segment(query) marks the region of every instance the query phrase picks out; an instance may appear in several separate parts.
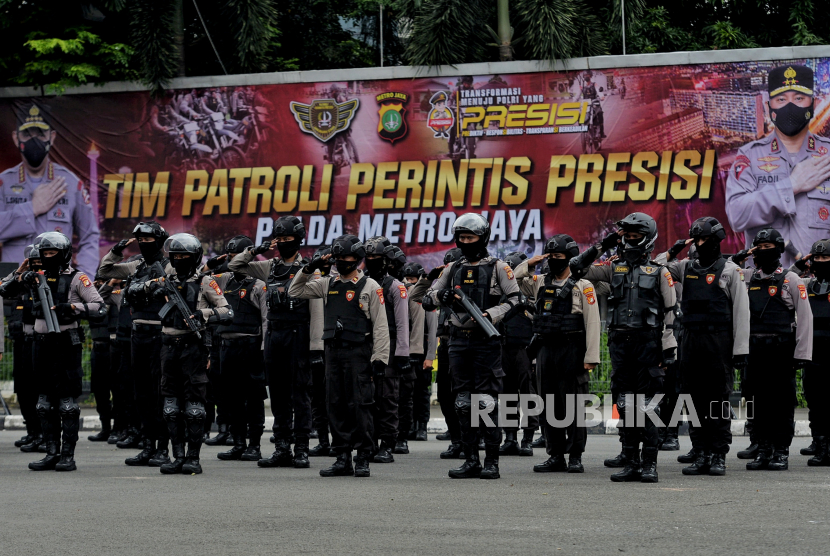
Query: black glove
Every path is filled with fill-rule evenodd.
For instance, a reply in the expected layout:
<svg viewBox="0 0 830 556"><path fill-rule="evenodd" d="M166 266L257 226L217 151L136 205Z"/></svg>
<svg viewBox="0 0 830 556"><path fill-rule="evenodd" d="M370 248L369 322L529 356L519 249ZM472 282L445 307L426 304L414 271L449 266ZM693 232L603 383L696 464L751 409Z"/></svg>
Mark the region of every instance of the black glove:
<svg viewBox="0 0 830 556"><path fill-rule="evenodd" d="M744 249L732 256L732 261L737 265L742 265L745 260L750 256L749 251Z"/></svg>
<svg viewBox="0 0 830 556"><path fill-rule="evenodd" d="M209 270L213 270L219 267L222 263L224 259L223 260L219 260L219 256L218 256L210 258L206 261L206 265Z"/></svg>
<svg viewBox="0 0 830 556"><path fill-rule="evenodd" d="M799 359L794 359L793 364L793 369L797 371L799 369L803 369L810 361Z"/></svg>
<svg viewBox="0 0 830 556"><path fill-rule="evenodd" d="M663 350L663 359L662 366L666 367L674 363L675 363L675 348L671 348Z"/></svg>
<svg viewBox="0 0 830 556"><path fill-rule="evenodd" d="M747 368L748 364L748 355L735 355L732 360L734 368L740 370L738 371L743 371Z"/></svg>
<svg viewBox="0 0 830 556"><path fill-rule="evenodd" d="M21 276L21 281L26 284L33 285L36 283L36 275L38 274L33 271L25 271Z"/></svg>
<svg viewBox="0 0 830 556"><path fill-rule="evenodd" d="M210 317L205 317L202 310L196 309L193 314L194 319L200 327L204 326L208 321Z"/></svg>
<svg viewBox="0 0 830 556"><path fill-rule="evenodd" d="M454 289L446 288L445 289L439 290L436 294L437 299L443 306L448 307L454 302L455 298L455 294L453 290Z"/></svg>
<svg viewBox="0 0 830 556"><path fill-rule="evenodd" d="M116 255L121 256L129 241L128 239L124 239L119 241L116 245L112 247L111 251Z"/></svg>
<svg viewBox="0 0 830 556"><path fill-rule="evenodd" d="M304 267L303 271L308 274L312 274L315 270L320 269L328 262L321 257L315 257L309 264Z"/></svg>
<svg viewBox="0 0 830 556"><path fill-rule="evenodd" d="M411 366L409 358L404 356L394 356L393 361L395 368L402 374L406 374L411 370Z"/></svg>
<svg viewBox="0 0 830 556"><path fill-rule="evenodd" d="M681 239L676 241L674 245L668 250L669 258L670 260L675 258L685 249L687 245L686 240Z"/></svg>
<svg viewBox="0 0 830 556"><path fill-rule="evenodd" d="M375 379L382 379L385 375L386 364L381 361L376 360L372 362L372 368Z"/></svg>
<svg viewBox="0 0 830 556"><path fill-rule="evenodd" d="M621 236L617 232L613 232L608 235L602 240L601 245L602 251L604 252L616 247L621 239Z"/></svg>
<svg viewBox="0 0 830 556"><path fill-rule="evenodd" d="M71 316L75 314L73 307L72 309L72 304L68 303L58 303L55 307L55 313L60 317L66 317Z"/></svg>
<svg viewBox="0 0 830 556"><path fill-rule="evenodd" d="M436 267L431 270L427 275L427 280L428 278L431 282L435 280L440 276L443 271L443 267Z"/></svg>
<svg viewBox="0 0 830 556"><path fill-rule="evenodd" d="M324 351L315 350L310 352L310 365L313 369L318 368L324 367L325 363L324 362Z"/></svg>
<svg viewBox="0 0 830 556"><path fill-rule="evenodd" d="M266 241L264 242L258 246L252 249L252 253L255 255L259 255L264 253L270 250L271 243L270 241Z"/></svg>
<svg viewBox="0 0 830 556"><path fill-rule="evenodd" d="M805 258L803 258L796 261L795 261L794 265L800 272L801 273L805 272L809 267L809 259Z"/></svg>

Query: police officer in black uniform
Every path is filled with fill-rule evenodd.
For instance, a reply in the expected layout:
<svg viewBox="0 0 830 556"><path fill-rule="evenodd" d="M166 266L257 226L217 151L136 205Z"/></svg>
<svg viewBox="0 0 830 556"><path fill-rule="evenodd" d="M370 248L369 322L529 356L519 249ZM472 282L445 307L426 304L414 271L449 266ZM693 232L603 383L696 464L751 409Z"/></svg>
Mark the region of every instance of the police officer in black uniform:
<svg viewBox="0 0 830 556"><path fill-rule="evenodd" d="M95 398L96 408L101 424L101 429L98 433L88 436L88 440L94 442L101 442L108 441L112 431L112 421L114 413L114 400L110 396L115 392L114 381L115 377L112 367L110 332L111 322L117 321L118 307L111 299L112 286L107 285L100 276L96 276L94 283L104 302L107 313L107 318L101 322L89 322L90 334L92 341L92 350L90 358L91 368L91 390Z"/></svg>
<svg viewBox="0 0 830 556"><path fill-rule="evenodd" d="M317 310L317 302L322 306L322 299L309 300L312 318L310 326L310 368L312 376L311 401L312 405L312 425L317 434L318 444L309 450L308 457L317 457L333 455L330 449L328 413L326 403L325 358L324 344L322 339L324 324L322 310ZM314 277L319 279L329 275L331 271L331 260L327 259L314 273ZM332 253L329 246L323 246L314 253L312 261L316 260Z"/></svg>
<svg viewBox="0 0 830 556"><path fill-rule="evenodd" d="M669 270L649 259L657 238L657 225L653 218L643 213L633 213L617 223L620 233L614 232L581 254L570 266L576 275L585 272L585 278L593 282L606 282L612 290L608 300L609 351L612 365L611 389L619 410L622 425L629 411L629 422L644 421L644 426L622 427L622 438L626 461L622 471L611 476L611 480L617 482L659 482L656 468L659 438L657 427L648 414L653 412L652 398L662 390L662 379L665 367L675 361L676 341L669 326L673 321L676 299ZM607 265L589 265L604 251L616 246L621 241L622 259ZM640 462L640 447L642 443L642 466Z"/></svg>
<svg viewBox="0 0 830 556"><path fill-rule="evenodd" d="M533 311L532 302L521 290L516 296L516 304L505 316L500 324L500 330L502 334L502 363L505 374L504 385L504 393L514 394L524 396L531 394L531 363L527 353L527 348L533 336L533 323L529 311ZM502 456L518 455L523 456L533 456L532 442L535 432L539 427L538 415L532 415L527 418L526 427L523 428L523 436L520 445L517 438L519 428L511 427L504 427L505 440L499 451ZM513 252L506 255L505 260L514 271L527 257L525 253ZM506 406L514 408L518 406L518 401L506 401Z"/></svg>
<svg viewBox="0 0 830 556"><path fill-rule="evenodd" d="M498 462L501 439L501 430L498 425L498 396L503 390L504 373L501 360L501 345L498 337L489 338L476 322L460 315L470 316L457 302L456 289L460 290L481 310L484 317L496 323L516 304L515 293L519 291L512 270L506 263L488 254L487 247L490 236L490 225L481 214L468 213L459 217L452 226L457 247L462 250L462 257L457 263L450 263L432 285L432 289L427 295L444 307L453 307L454 313L451 317L449 364L456 396L455 406L459 417L466 460L463 465L449 471L450 478L500 479ZM479 405L479 414L484 413L492 420L488 423L484 418L485 461L483 468L480 462L477 432L479 419L474 427L472 421L474 398ZM503 303L498 302L503 298L507 300Z"/></svg>
<svg viewBox="0 0 830 556"><path fill-rule="evenodd" d="M114 429L115 435L108 439L108 444L114 444L121 449L136 448L140 440L141 417L137 407L136 396L136 379L132 370L131 341L133 322L132 324L131 308L126 296L127 281L122 279L118 285L120 301L115 333L115 338L112 359L118 363L117 371L117 387L123 410L123 423ZM140 261L141 255L128 258L126 262Z"/></svg>

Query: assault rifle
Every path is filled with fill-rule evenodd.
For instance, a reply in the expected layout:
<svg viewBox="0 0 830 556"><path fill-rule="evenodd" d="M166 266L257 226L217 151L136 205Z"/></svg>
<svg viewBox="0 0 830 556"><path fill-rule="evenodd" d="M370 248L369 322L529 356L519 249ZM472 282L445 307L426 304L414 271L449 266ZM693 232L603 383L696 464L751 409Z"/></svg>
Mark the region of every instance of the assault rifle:
<svg viewBox="0 0 830 556"><path fill-rule="evenodd" d="M175 308L179 311L180 315L190 330L195 333L198 339L202 338L200 331L200 326L196 319L191 316L191 311L178 289L168 278L160 262L158 261L152 265L151 269L156 271L160 276L153 280L159 282L163 288L167 302L159 312L160 319L164 319L167 314Z"/></svg>
<svg viewBox="0 0 830 556"><path fill-rule="evenodd" d="M37 291L38 297L47 327L47 333L60 333L60 325L55 310L51 308L55 306L51 289L48 284L45 275L40 273L35 273L34 278L37 285Z"/></svg>
<svg viewBox="0 0 830 556"><path fill-rule="evenodd" d="M468 319L472 317L481 329L482 329L489 339L496 337L501 337L501 335L492 322L488 318L484 316L480 308L475 305L460 288L460 286L455 286L454 294L458 298L458 302L461 304L468 315ZM467 319L464 319L464 323Z"/></svg>

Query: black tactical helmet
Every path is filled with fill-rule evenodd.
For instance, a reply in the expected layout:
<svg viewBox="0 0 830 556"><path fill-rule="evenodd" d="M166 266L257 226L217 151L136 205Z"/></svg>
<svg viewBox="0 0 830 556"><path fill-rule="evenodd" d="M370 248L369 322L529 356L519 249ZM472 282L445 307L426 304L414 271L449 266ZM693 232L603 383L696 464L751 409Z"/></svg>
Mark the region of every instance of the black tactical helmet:
<svg viewBox="0 0 830 556"><path fill-rule="evenodd" d="M169 255L180 254L190 255L197 259L201 260L203 253L203 248L201 242L193 235L185 233L177 233L167 239L164 245L165 250Z"/></svg>
<svg viewBox="0 0 830 556"><path fill-rule="evenodd" d="M226 253L230 253L235 254L243 252L248 247L254 246L254 242L248 237L243 235L238 235L240 236L236 236L229 241L226 246Z"/></svg>
<svg viewBox="0 0 830 556"><path fill-rule="evenodd" d="M830 255L830 239L823 239L815 242L812 246L810 252L811 255Z"/></svg>
<svg viewBox="0 0 830 556"><path fill-rule="evenodd" d="M718 220L712 217L702 217L693 222L692 226L690 228L689 237L693 239L702 239L711 237L720 242L726 238L725 230Z"/></svg>
<svg viewBox="0 0 830 556"><path fill-rule="evenodd" d="M443 260L443 264L446 265L452 262L459 260L462 256L461 250L456 247L448 250L445 254Z"/></svg>
<svg viewBox="0 0 830 556"><path fill-rule="evenodd" d="M318 248L313 255L312 260L315 260L320 258L323 256L332 254L331 253L331 248L328 246L323 246L319 248Z"/></svg>
<svg viewBox="0 0 830 556"><path fill-rule="evenodd" d="M384 253L386 252L384 251L392 245L389 239L384 236L376 236L367 239L364 243L365 250L367 255L381 255L391 259L391 254Z"/></svg>
<svg viewBox="0 0 830 556"><path fill-rule="evenodd" d="M419 278L425 274L423 266L418 263L414 262L409 262L403 266L402 272L404 277L414 277Z"/></svg>
<svg viewBox="0 0 830 556"><path fill-rule="evenodd" d="M564 253L568 259L575 257L579 254L579 249L578 245L572 237L566 234L557 234L548 239L544 247L544 254L560 253Z"/></svg>
<svg viewBox="0 0 830 556"><path fill-rule="evenodd" d="M169 235L161 225L154 221L148 221L146 222L139 222L135 227L132 233L134 237L152 237L156 239L159 244L161 244L168 239Z"/></svg>
<svg viewBox="0 0 830 556"><path fill-rule="evenodd" d="M481 249L485 248L489 242L491 230L488 222L481 214L473 213L466 213L455 220L452 229L454 237L457 242L460 233L469 233L480 237Z"/></svg>
<svg viewBox="0 0 830 556"><path fill-rule="evenodd" d="M509 253L504 258L505 262L507 262L511 269L515 269L520 263L528 258L526 254L518 251L513 252Z"/></svg>
<svg viewBox="0 0 830 556"><path fill-rule="evenodd" d="M766 228L759 231L756 235L753 241L753 247L754 247L762 243L773 243L780 254L783 253L785 249L785 241L779 231L773 228Z"/></svg>
<svg viewBox="0 0 830 556"><path fill-rule="evenodd" d="M42 262L45 257L44 252L47 250L57 250L58 254L56 256L62 268L68 266L71 261L72 249L70 240L63 234L59 232L45 232L37 237L35 241L34 248L38 251L38 255Z"/></svg>
<svg viewBox="0 0 830 556"><path fill-rule="evenodd" d="M348 255L352 255L356 257L358 262L366 257L366 249L357 236L346 234L337 238L333 243L331 249L332 258L336 258Z"/></svg>
<svg viewBox="0 0 830 556"><path fill-rule="evenodd" d="M27 245L24 249L23 258L26 259L32 258L32 253L34 249L34 244L29 244L31 245ZM38 255L36 251L35 253L35 257L33 258L37 258Z"/></svg>
<svg viewBox="0 0 830 556"><path fill-rule="evenodd" d="M623 240L623 253L626 259L632 262L649 254L653 251L656 241L658 235L656 222L652 217L644 213L636 212L629 215L615 224L624 232L638 233L643 235L643 238L634 243L630 243ZM625 253L627 250L629 254L626 257Z"/></svg>
<svg viewBox="0 0 830 556"><path fill-rule="evenodd" d="M391 245L385 249L384 253L390 261L390 265L393 269L398 270L402 269L405 264L406 266L407 260L405 253L398 247L393 245Z"/></svg>
<svg viewBox="0 0 830 556"><path fill-rule="evenodd" d="M274 221L273 232L274 237L294 236L296 240L302 241L305 237L306 233L305 227L301 220L294 216L281 216Z"/></svg>

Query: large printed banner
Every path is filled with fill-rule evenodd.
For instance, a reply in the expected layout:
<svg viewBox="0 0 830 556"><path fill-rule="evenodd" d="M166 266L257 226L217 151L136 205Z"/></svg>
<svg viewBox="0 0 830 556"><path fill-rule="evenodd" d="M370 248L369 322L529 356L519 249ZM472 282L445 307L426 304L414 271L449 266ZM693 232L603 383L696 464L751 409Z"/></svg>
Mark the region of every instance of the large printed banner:
<svg viewBox="0 0 830 556"><path fill-rule="evenodd" d="M546 236L568 232L583 246L603 236L626 214L639 210L655 217L659 225L658 249L687 236L691 222L702 215L716 216L729 226L724 252L740 250L763 225L779 226L789 242L787 260L807 251L813 241L830 235L830 183L806 192L794 192L789 177L797 162L827 155L830 59L811 59L584 71L228 87L172 91L157 100L142 92L0 100L0 170L0 237L3 261L21 261L24 247L39 233L53 229L75 236L78 266L92 273L100 255L131 232L137 221L156 219L172 233L186 230L200 237L210 254L220 252L227 239L245 233L258 242L270 236L273 218L287 213L300 216L308 228L308 252L347 232L364 238L384 234L427 267L436 264L452 243L451 227L456 216L468 211L485 212L492 226L493 253L540 252ZM801 151L790 154L769 120L767 76L772 67L806 65L814 71L815 110Z"/></svg>

